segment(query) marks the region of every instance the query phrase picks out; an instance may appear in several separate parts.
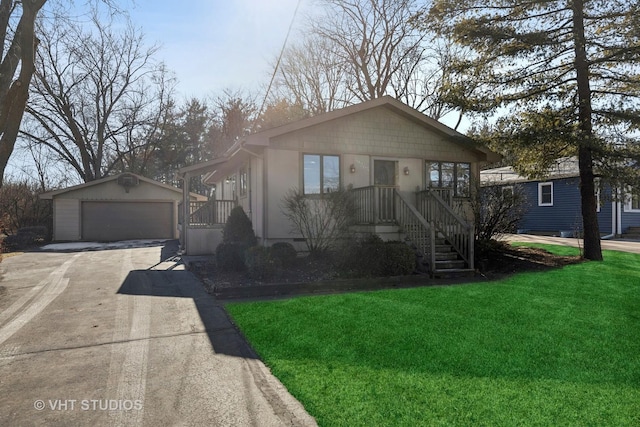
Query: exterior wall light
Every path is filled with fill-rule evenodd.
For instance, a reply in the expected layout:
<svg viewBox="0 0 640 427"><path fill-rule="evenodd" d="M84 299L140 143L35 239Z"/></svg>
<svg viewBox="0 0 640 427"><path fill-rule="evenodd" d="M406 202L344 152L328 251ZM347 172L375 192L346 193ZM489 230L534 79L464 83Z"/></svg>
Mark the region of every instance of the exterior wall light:
<svg viewBox="0 0 640 427"><path fill-rule="evenodd" d="M405 166L404 169L404 175L409 175L410 171L408 166Z"/></svg>
<svg viewBox="0 0 640 427"><path fill-rule="evenodd" d="M355 173L356 171L355 165L353 164L351 164L350 167L350 171L351 173Z"/></svg>

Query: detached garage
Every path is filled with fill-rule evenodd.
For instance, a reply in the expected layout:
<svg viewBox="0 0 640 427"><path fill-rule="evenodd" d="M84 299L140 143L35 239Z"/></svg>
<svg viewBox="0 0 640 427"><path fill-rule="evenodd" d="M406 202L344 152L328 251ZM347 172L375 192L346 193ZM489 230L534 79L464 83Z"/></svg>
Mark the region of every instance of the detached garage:
<svg viewBox="0 0 640 427"><path fill-rule="evenodd" d="M53 200L53 239L57 241L110 241L144 239L171 239L178 238L178 205L182 200L182 190L135 174L125 173L84 184L43 194L41 198ZM191 199L196 200L200 197L192 194Z"/></svg>

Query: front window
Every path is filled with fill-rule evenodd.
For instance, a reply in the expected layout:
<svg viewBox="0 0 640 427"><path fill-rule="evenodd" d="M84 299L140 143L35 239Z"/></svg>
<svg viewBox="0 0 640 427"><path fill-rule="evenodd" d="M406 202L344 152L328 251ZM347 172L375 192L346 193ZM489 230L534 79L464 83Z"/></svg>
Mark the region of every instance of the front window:
<svg viewBox="0 0 640 427"><path fill-rule="evenodd" d="M426 161L427 181L427 185L432 188L448 188L452 190L455 196L460 197L468 197L470 185L470 163L440 162L434 162Z"/></svg>
<svg viewBox="0 0 640 427"><path fill-rule="evenodd" d="M339 156L310 154L305 154L303 157L304 170L303 177L303 182L304 194L322 194L338 190L340 183L340 165Z"/></svg>

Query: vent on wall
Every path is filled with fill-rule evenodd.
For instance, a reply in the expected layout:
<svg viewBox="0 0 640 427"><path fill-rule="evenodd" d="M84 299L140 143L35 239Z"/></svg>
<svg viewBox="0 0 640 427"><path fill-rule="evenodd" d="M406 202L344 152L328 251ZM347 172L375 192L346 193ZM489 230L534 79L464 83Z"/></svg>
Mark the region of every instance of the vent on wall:
<svg viewBox="0 0 640 427"><path fill-rule="evenodd" d="M118 184L124 187L127 194L131 188L136 186L140 183L138 177L132 174L124 173L126 174L121 174L118 178Z"/></svg>

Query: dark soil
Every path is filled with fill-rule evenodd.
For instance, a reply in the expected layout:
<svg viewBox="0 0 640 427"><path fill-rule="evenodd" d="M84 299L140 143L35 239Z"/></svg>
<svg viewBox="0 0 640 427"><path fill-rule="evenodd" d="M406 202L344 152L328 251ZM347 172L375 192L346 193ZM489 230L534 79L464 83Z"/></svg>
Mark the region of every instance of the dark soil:
<svg viewBox="0 0 640 427"><path fill-rule="evenodd" d="M241 272L217 272L214 262L201 263L192 267L192 271L202 279L208 291L212 293L223 288L260 286L278 283L304 283L326 281L343 278L338 272L331 261L327 259L315 259L299 258L293 267L286 269L279 269L275 275L268 280L256 280ZM503 278L516 273L527 272L543 271L581 262L581 258L576 256L560 256L552 254L544 249L523 247L516 247L505 244L497 244L491 248L483 250L476 265L477 273L475 277L467 278L472 281L481 278L492 280Z"/></svg>
<svg viewBox="0 0 640 427"><path fill-rule="evenodd" d="M320 259L298 258L293 266L285 269L278 269L274 276L266 280L259 280L249 277L247 273L243 272L225 272L217 271L214 260L194 266L191 270L203 280L208 291L212 292L215 289L234 287L247 287L265 285L277 283L304 283L333 280L339 277L339 275L331 261L327 259Z"/></svg>
<svg viewBox="0 0 640 427"><path fill-rule="evenodd" d="M582 258L578 256L565 256L555 255L543 249L526 247L518 247L504 244L493 250L488 250L480 254L476 268L486 277L490 279L496 279L508 276L516 273L542 271L582 262Z"/></svg>

